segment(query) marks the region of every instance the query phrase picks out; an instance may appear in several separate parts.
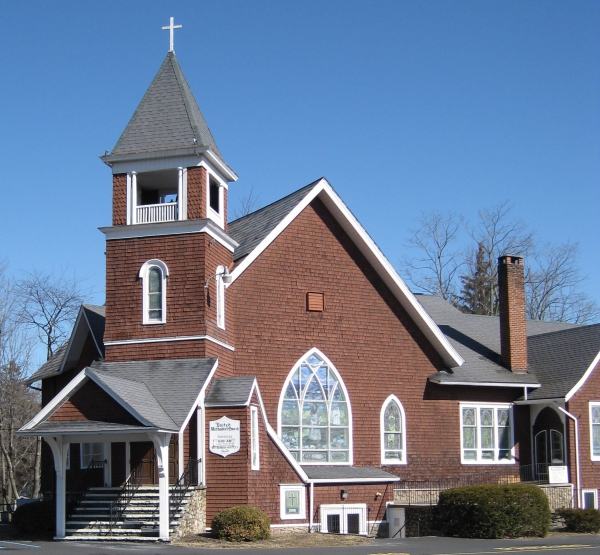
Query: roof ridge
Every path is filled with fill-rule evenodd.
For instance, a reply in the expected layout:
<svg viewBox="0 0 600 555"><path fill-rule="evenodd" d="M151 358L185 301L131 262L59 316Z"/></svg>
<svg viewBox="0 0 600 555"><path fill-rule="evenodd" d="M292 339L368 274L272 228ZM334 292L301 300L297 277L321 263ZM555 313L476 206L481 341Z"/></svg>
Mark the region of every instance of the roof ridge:
<svg viewBox="0 0 600 555"><path fill-rule="evenodd" d="M593 328L600 327L600 323L594 323L596 324L581 325L571 324L573 327L536 334L528 337L529 339L546 337L550 335L563 334L587 331ZM568 324L563 322L547 322L550 323L559 323ZM545 322L547 321L536 320L532 320L538 322Z"/></svg>

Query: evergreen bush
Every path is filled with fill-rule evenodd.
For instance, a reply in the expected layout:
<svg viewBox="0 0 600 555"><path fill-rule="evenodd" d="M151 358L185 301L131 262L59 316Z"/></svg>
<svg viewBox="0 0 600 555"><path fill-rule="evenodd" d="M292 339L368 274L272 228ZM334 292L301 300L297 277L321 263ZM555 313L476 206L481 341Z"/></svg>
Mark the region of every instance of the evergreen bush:
<svg viewBox="0 0 600 555"><path fill-rule="evenodd" d="M270 520L266 514L257 508L248 506L236 506L225 510L216 515L212 521L212 536L218 538L236 542L261 540L270 538Z"/></svg>
<svg viewBox="0 0 600 555"><path fill-rule="evenodd" d="M592 508L586 509L561 509L557 511L558 515L559 516L564 519L567 531L581 533L598 533L600 530L600 511Z"/></svg>
<svg viewBox="0 0 600 555"><path fill-rule="evenodd" d="M548 533L551 520L551 514L547 498L540 488L535 486L515 485L485 485L483 486L471 486L451 489L441 492L438 507L438 514L440 526L446 535L461 537L495 539L510 537L524 537L528 536L543 537Z"/></svg>
<svg viewBox="0 0 600 555"><path fill-rule="evenodd" d="M12 523L16 530L21 533L34 534L54 534L56 526L56 511L53 501L40 501L19 506L12 515Z"/></svg>

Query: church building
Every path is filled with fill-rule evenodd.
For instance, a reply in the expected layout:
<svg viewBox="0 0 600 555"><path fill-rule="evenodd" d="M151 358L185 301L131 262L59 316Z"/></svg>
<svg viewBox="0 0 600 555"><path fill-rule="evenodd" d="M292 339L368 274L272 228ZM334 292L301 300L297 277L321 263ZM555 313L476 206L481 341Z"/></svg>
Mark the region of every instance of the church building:
<svg viewBox="0 0 600 555"><path fill-rule="evenodd" d="M322 177L267 206L234 221L228 221L228 191L239 178L222 155L171 48L113 150L101 158L112 173L112 225L100 228L106 239L106 305L83 305L69 341L29 380L42 382L42 410L19 433L44 437L42 490L57 503L56 538L143 537L166 540L182 531L204 532L218 512L235 505L253 505L267 512L273 527L323 532L371 534L388 521L388 505L395 500L394 490L411 481L465 476L497 469L519 476L522 467L536 463L567 465L576 505L587 486L587 503L596 503L600 477L600 399L598 374L599 327L525 321L522 257L501 257L502 318L465 316L441 299L414 295L328 181ZM552 349L564 334L586 346L558 384L552 370L560 364ZM127 518L140 494L154 495L154 508ZM85 520L82 508L87 503L97 511ZM578 419L576 467L573 411Z"/></svg>

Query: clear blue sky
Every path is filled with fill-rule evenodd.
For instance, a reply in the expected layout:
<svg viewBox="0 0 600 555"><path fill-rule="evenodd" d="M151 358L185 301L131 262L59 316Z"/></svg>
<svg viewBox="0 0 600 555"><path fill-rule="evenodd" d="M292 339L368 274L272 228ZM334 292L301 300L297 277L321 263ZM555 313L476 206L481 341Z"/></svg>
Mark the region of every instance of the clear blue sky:
<svg viewBox="0 0 600 555"><path fill-rule="evenodd" d="M172 15L184 28L176 32L175 53L226 161L241 177L230 189L231 205L252 187L265 205L325 175L395 266L403 255L407 232L423 209L450 209L474 219L478 210L508 199L515 203L515 215L525 219L545 240L580 243L582 272L589 276L585 291L600 300L599 212L600 204L600 2L596 1L289 1L133 1L75 2L7 0L0 3L2 77L0 81L0 173L3 207L0 223L0 257L7 260L13 273L34 268L49 270L72 269L96 290L94 302L104 303L104 236L96 229L111 222L111 174L97 156L112 149L168 51L168 32L160 30Z"/></svg>

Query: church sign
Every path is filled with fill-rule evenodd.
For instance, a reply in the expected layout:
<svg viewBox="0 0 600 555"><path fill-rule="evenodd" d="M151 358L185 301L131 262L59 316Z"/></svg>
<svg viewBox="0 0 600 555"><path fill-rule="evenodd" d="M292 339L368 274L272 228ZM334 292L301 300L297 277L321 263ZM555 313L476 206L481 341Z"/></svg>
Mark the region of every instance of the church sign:
<svg viewBox="0 0 600 555"><path fill-rule="evenodd" d="M213 453L224 457L240 451L240 421L230 419L224 416L218 420L209 422L209 450Z"/></svg>

